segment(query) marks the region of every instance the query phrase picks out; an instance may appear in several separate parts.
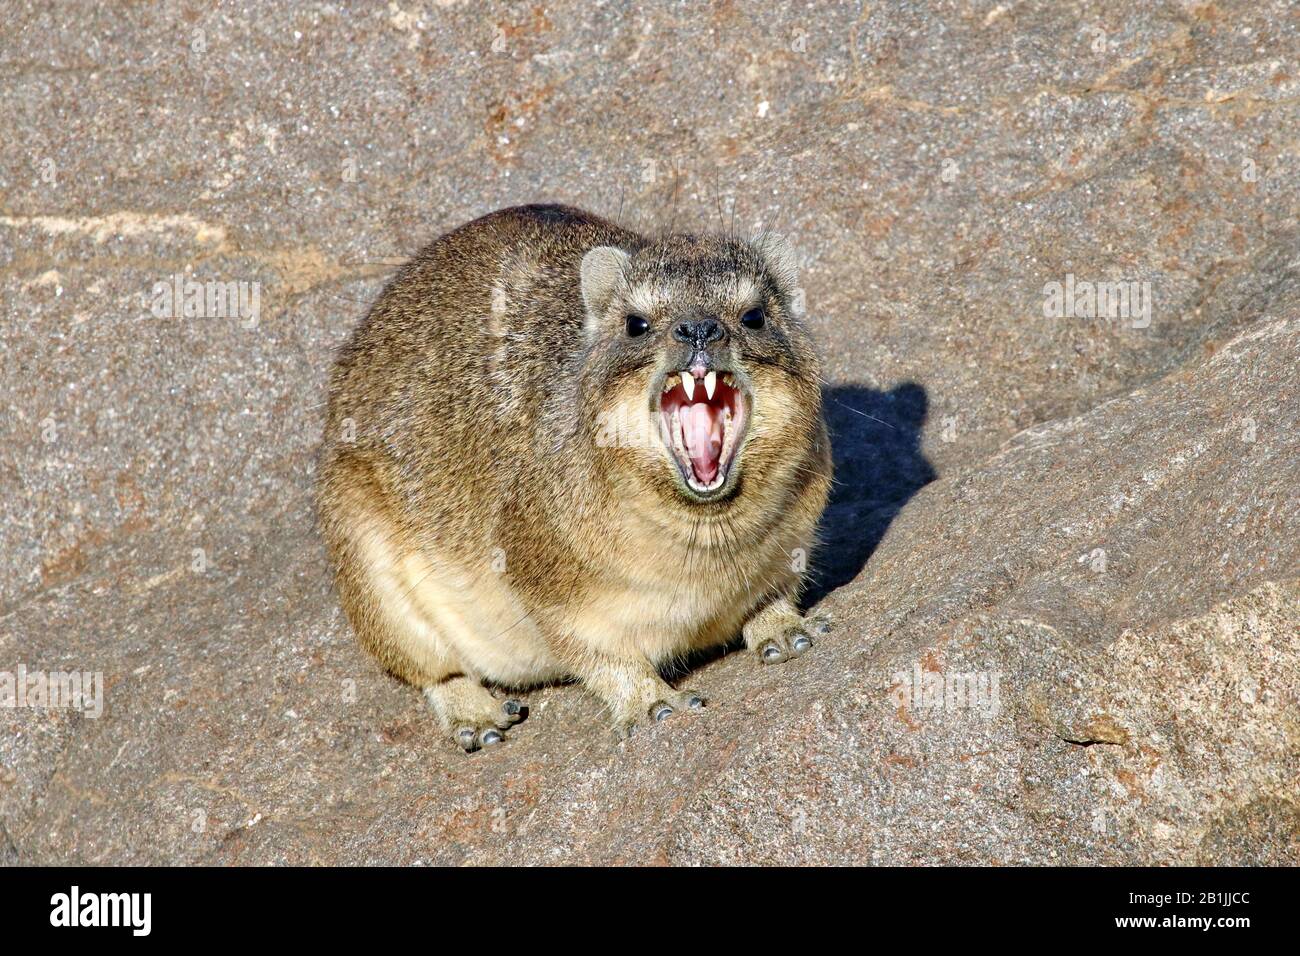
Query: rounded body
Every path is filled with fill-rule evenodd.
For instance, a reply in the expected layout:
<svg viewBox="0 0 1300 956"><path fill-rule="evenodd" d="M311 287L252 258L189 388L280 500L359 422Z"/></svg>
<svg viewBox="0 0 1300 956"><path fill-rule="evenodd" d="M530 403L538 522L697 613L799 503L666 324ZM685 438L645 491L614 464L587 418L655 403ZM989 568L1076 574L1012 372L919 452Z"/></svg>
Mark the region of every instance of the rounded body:
<svg viewBox="0 0 1300 956"><path fill-rule="evenodd" d="M665 689L656 670L672 658L731 639L776 600L790 608L830 485L830 452L820 411L816 369L745 371L739 358L724 379L753 394L723 498L701 499L670 470L671 450L652 424L665 416L681 345L665 330L656 356L628 357L621 316L606 330L594 310L584 260L593 249L614 248L633 258L653 250L651 241L573 208L536 205L497 212L444 235L421 252L390 283L342 352L331 377L328 420L319 473L319 512L344 607L360 640L392 673L429 691L432 704L454 732L488 704L468 689L485 683L521 687L577 676L593 688L625 724ZM664 396L664 410L647 389L647 380Z"/></svg>

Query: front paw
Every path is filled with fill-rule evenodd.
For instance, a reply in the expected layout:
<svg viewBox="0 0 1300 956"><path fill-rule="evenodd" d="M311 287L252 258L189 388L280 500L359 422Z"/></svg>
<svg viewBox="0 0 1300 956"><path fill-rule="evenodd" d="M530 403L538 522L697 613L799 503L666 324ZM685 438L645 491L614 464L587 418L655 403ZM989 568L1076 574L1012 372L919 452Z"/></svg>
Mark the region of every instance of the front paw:
<svg viewBox="0 0 1300 956"><path fill-rule="evenodd" d="M807 617L781 620L753 638L752 645L762 664L778 664L802 655L812 648L815 640L830 631L830 618L823 613L816 613Z"/></svg>
<svg viewBox="0 0 1300 956"><path fill-rule="evenodd" d="M691 690L675 691L667 689L657 695L655 700L647 705L644 701L630 702L622 708L616 721L616 729L621 737L630 737L637 724L661 722L681 713L685 713L703 708L706 702L701 694Z"/></svg>

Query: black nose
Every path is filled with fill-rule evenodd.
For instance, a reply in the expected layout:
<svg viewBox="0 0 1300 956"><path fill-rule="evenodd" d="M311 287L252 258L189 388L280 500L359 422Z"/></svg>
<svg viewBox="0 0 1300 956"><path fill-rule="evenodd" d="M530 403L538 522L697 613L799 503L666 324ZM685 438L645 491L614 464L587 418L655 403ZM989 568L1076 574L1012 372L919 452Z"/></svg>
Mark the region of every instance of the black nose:
<svg viewBox="0 0 1300 956"><path fill-rule="evenodd" d="M698 348L703 348L710 343L724 338L724 329L718 321L710 318L693 322L683 322L676 325L673 331L674 338L679 341L691 344Z"/></svg>

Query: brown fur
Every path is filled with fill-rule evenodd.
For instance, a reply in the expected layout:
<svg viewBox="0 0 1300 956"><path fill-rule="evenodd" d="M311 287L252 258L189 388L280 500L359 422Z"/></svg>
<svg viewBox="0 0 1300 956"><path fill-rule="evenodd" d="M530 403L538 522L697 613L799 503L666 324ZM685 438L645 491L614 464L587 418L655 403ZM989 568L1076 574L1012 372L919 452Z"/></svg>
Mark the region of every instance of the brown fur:
<svg viewBox="0 0 1300 956"><path fill-rule="evenodd" d="M808 628L793 607L800 587L800 552L809 550L830 482L829 446L821 414L817 361L800 320L792 311L794 267L780 243L675 236L653 241L578 210L556 205L502 210L458 228L425 248L390 283L342 352L333 372L318 503L343 605L361 642L390 672L424 689L444 725L468 750L496 740L513 719L482 684L523 687L575 676L603 698L620 727L699 702L665 684L657 669L689 652L728 641L740 632L765 661L784 660L806 648ZM666 332L680 316L714 314L729 332L716 357L751 384L752 415L724 498L691 500L659 439L614 443L600 440L598 423L613 415L648 416L653 377L683 366L686 349ZM584 306L583 255L605 245L628 254L601 300ZM738 325L745 295L768 310L767 329L752 333ZM628 340L622 325L630 308L651 319L651 334Z"/></svg>

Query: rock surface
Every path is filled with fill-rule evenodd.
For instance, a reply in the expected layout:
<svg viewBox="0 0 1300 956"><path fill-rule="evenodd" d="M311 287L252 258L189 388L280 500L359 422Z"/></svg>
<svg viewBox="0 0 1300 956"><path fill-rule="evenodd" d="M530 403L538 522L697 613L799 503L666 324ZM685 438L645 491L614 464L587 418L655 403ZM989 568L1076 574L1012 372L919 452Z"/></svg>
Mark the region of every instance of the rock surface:
<svg viewBox="0 0 1300 956"><path fill-rule="evenodd" d="M0 709L0 863L1300 863L1300 54L1300 25L1286 2L651 5L428 2L158 12L138 5L98 5L63 23L58 4L9 4L0 70L0 285L5 303L0 354L0 669L101 671L107 686L102 718L49 709ZM559 199L645 224L777 226L802 250L807 305L824 348L839 480L812 598L835 615L837 629L802 660L768 669L741 652L706 663L691 678L711 707L616 743L593 702L572 686L531 693L532 715L500 750L465 758L442 740L416 693L389 680L355 647L332 594L308 499L329 359L394 265L442 230L503 205ZM183 279L260 283L257 319L157 317L153 289ZM1129 317L1046 316L1052 283L1137 282Z"/></svg>

